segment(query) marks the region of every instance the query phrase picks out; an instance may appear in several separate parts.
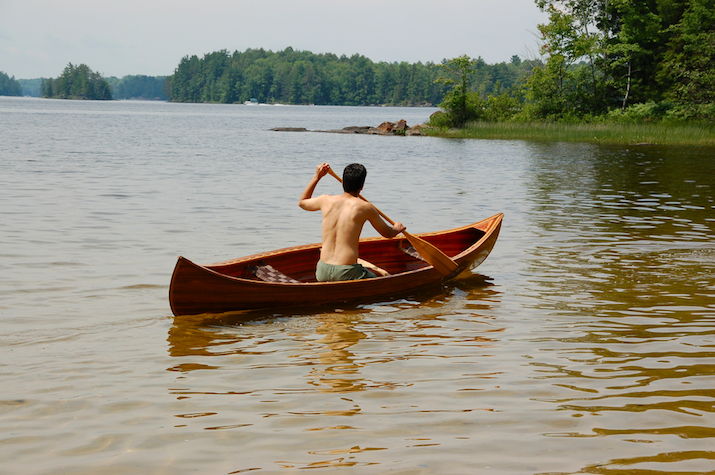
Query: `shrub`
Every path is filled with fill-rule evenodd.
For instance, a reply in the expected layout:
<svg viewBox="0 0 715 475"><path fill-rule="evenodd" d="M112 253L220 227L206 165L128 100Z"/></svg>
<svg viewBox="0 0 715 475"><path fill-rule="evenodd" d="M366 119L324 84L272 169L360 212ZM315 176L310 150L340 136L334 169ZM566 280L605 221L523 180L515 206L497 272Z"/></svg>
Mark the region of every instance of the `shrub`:
<svg viewBox="0 0 715 475"><path fill-rule="evenodd" d="M663 102L657 103L653 101L644 103L640 103L629 106L623 112L619 109L609 111L608 115L608 119L617 122L633 123L638 122L645 122L660 121L665 117L669 110L673 109L673 105L667 102Z"/></svg>

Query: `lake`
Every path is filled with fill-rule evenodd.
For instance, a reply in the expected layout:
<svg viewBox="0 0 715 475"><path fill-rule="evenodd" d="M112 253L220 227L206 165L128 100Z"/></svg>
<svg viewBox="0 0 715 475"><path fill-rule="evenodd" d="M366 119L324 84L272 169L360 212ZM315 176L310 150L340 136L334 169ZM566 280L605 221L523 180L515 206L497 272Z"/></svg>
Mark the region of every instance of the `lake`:
<svg viewBox="0 0 715 475"><path fill-rule="evenodd" d="M413 108L213 105L123 101L99 102L0 97L0 473L47 474L319 473L474 474L715 474L715 153L713 149L649 145L615 146L271 131L275 126L324 130L404 119L411 125L424 122L435 109ZM355 161L369 169L363 195L414 233L454 228L502 212L506 214L498 242L489 258L471 274L435 289L360 305L338 303L331 309L254 313L249 319L210 316L172 317L167 290L177 256L208 263L320 240L320 215L300 210L296 201L319 163L326 161L338 170ZM326 176L315 193L338 193L340 185Z"/></svg>

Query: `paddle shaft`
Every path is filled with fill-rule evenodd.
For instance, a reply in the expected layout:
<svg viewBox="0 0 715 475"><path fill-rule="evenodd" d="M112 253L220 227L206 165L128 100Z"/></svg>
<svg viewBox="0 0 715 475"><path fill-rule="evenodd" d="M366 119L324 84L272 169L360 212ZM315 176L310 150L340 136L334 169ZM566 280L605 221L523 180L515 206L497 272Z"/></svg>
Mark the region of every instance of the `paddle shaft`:
<svg viewBox="0 0 715 475"><path fill-rule="evenodd" d="M458 268L458 264L452 259L437 248L424 240L405 231L401 231L419 253L424 257L426 261L444 275L449 275ZM394 222L373 204L379 215L389 223L394 226ZM343 181L330 167L327 172L342 183ZM357 194L359 198L369 203L371 203L360 194Z"/></svg>

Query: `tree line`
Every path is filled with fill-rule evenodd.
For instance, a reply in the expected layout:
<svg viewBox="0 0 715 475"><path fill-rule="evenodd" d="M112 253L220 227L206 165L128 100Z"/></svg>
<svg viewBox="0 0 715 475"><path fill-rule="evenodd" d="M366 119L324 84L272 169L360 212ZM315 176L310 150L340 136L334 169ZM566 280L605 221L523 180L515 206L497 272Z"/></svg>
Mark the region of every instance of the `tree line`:
<svg viewBox="0 0 715 475"><path fill-rule="evenodd" d="M232 54L225 50L210 53L201 58L194 56L183 57L170 79L169 100L179 102L242 103L251 100L268 103L334 105L431 105L440 103L448 88L436 81L442 71L433 63L376 63L361 55L314 54L308 51L296 51L289 47L282 51L274 52L261 49L249 49L243 52L236 51ZM527 74L531 66L515 56L510 63L487 65L481 58L475 61L475 87L487 90L510 87Z"/></svg>
<svg viewBox="0 0 715 475"><path fill-rule="evenodd" d="M7 74L0 70L0 96L22 96L22 88L19 82L13 77L8 76Z"/></svg>
<svg viewBox="0 0 715 475"><path fill-rule="evenodd" d="M500 93L476 94L472 79L475 74L476 62L466 55L444 62L443 69L460 80L442 79L452 87L442 104L446 114L435 122L439 125L462 125L471 120L513 121L686 120L715 121L715 0L535 0L538 7L549 15L549 22L539 25L544 61L514 86Z"/></svg>
<svg viewBox="0 0 715 475"><path fill-rule="evenodd" d="M106 100L119 99L132 99L167 100L167 76L159 76L131 75L120 78L114 77L105 78L100 73L92 71L86 64L75 66L69 63L58 78L31 80L21 80L27 90L26 94L49 98L80 99ZM38 88L35 95L31 89Z"/></svg>
<svg viewBox="0 0 715 475"><path fill-rule="evenodd" d="M105 100L112 100L111 88L108 82L100 73L92 71L87 65L83 64L76 66L69 63L65 68L60 76L56 78L42 79L40 87L40 96L49 98L72 99Z"/></svg>

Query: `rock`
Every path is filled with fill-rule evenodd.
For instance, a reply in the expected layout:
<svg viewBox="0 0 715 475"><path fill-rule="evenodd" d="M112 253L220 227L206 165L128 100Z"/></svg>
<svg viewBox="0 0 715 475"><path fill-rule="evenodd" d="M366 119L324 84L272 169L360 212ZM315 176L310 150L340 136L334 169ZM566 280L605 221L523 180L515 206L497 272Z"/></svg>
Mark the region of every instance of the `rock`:
<svg viewBox="0 0 715 475"><path fill-rule="evenodd" d="M316 132L328 133L345 134L350 134L359 133L352 130L340 129L331 129L329 130L317 130Z"/></svg>
<svg viewBox="0 0 715 475"><path fill-rule="evenodd" d="M426 134L419 128L411 128L407 130L406 129L405 134L407 136L425 136Z"/></svg>
<svg viewBox="0 0 715 475"><path fill-rule="evenodd" d="M392 132L395 124L387 121L379 125L377 128L385 132Z"/></svg>
<svg viewBox="0 0 715 475"><path fill-rule="evenodd" d="M341 129L323 130L316 130L312 132L316 132L346 134L387 135L398 135L417 136L426 135L423 129L428 127L424 124L415 125L411 128L404 119L395 123L387 121L382 123L378 127L366 126L349 126ZM272 131L287 132L311 132L308 129L300 127L277 127L272 129Z"/></svg>
<svg viewBox="0 0 715 475"><path fill-rule="evenodd" d="M393 132L402 132L406 130L408 128L407 123L405 120L400 120L394 124L393 125Z"/></svg>
<svg viewBox="0 0 715 475"><path fill-rule="evenodd" d="M372 127L368 126L351 126L341 129L344 131L346 131L350 133L367 133L367 131Z"/></svg>
<svg viewBox="0 0 715 475"><path fill-rule="evenodd" d="M305 128L299 127L279 127L271 129L273 131L294 132L307 132L309 131Z"/></svg>
<svg viewBox="0 0 715 475"><path fill-rule="evenodd" d="M369 134L374 128L370 126L349 126L342 129L322 130L316 132L348 134Z"/></svg>

